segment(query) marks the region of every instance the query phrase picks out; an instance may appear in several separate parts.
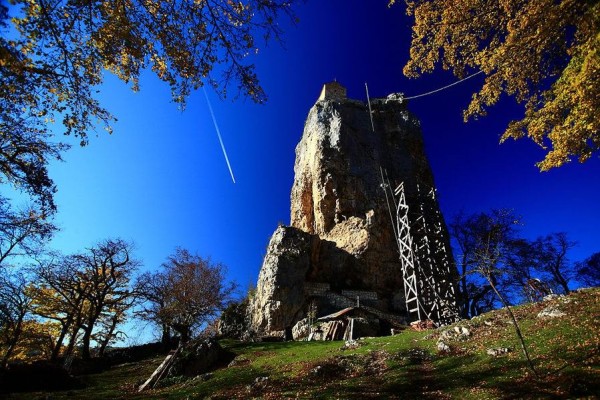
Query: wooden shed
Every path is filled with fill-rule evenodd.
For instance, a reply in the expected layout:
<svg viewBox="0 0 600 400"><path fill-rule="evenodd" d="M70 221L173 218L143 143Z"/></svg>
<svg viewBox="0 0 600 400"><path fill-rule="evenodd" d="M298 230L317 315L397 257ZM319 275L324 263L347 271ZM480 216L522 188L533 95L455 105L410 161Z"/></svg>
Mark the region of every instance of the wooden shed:
<svg viewBox="0 0 600 400"><path fill-rule="evenodd" d="M309 340L350 340L368 336L377 336L379 332L380 324L378 316L361 307L349 307L328 315L318 318L318 328L310 334Z"/></svg>

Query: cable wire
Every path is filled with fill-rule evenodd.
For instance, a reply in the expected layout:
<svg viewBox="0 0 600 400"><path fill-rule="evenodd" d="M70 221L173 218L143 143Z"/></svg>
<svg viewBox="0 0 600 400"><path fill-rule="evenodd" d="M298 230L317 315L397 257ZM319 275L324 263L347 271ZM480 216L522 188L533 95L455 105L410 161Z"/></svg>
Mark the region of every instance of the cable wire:
<svg viewBox="0 0 600 400"><path fill-rule="evenodd" d="M477 72L462 79L445 86L428 92L413 96L408 97L404 97L403 100L409 100L418 98L430 95L444 90L463 82L476 76L484 72L480 70L480 71Z"/></svg>

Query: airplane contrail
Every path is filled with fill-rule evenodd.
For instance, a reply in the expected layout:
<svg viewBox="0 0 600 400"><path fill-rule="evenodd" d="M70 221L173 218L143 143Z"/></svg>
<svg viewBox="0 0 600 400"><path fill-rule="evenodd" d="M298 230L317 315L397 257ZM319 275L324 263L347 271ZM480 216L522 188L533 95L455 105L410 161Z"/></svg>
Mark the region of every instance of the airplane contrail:
<svg viewBox="0 0 600 400"><path fill-rule="evenodd" d="M232 180L234 184L236 183L232 169L220 132L210 101L204 86L203 87L204 94L207 101L210 112L218 137L222 150L225 159L231 176Z"/></svg>

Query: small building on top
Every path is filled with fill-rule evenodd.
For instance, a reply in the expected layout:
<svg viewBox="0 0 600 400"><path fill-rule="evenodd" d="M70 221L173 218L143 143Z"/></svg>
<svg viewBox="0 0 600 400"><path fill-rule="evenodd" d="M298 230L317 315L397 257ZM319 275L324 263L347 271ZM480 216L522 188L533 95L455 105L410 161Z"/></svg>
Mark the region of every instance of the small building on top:
<svg viewBox="0 0 600 400"><path fill-rule="evenodd" d="M336 81L331 81L333 82L325 83L323 87L320 95L317 101L328 100L332 100L339 101L347 99L347 91L345 87Z"/></svg>

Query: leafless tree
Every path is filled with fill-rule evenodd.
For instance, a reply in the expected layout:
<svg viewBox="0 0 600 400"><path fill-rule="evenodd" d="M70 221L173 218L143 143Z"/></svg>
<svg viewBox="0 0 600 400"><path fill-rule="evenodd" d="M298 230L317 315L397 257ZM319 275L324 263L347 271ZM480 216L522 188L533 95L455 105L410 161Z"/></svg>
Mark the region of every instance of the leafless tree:
<svg viewBox="0 0 600 400"><path fill-rule="evenodd" d="M473 260L474 270L486 279L491 288L505 308L511 319L523 353L532 372L538 377L538 373L529 354L526 344L519 325L507 298L501 291L498 285L499 278L503 273L503 266L506 262L514 235L514 226L520 222L511 210L493 210L490 214L486 215L475 240L476 244L473 254Z"/></svg>
<svg viewBox="0 0 600 400"><path fill-rule="evenodd" d="M23 325L26 315L30 312L32 300L26 292L27 281L22 273L10 273L4 270L0 269L0 348L4 348L4 353L0 361L0 368L5 368L18 343L23 331Z"/></svg>
<svg viewBox="0 0 600 400"><path fill-rule="evenodd" d="M50 216L43 211L33 206L31 206L23 210L14 210L10 205L7 199L0 195L0 266L10 266L12 259L19 257L26 257L37 256L42 250L44 245L57 229L50 221Z"/></svg>
<svg viewBox="0 0 600 400"><path fill-rule="evenodd" d="M585 284L591 286L600 286L600 252L592 254L592 255L581 262L577 263L577 276L580 281Z"/></svg>
<svg viewBox="0 0 600 400"><path fill-rule="evenodd" d="M518 220L510 210L492 210L488 213L481 213L470 215L458 214L453 220L449 227L458 254L456 258L460 275L461 313L464 318L473 317L494 307L493 286L501 286L506 276L506 270L503 265L506 260L506 256L510 254L509 247L516 239L515 224ZM478 273L480 268L478 256L483 251L491 250L490 246L503 255L494 260L494 268L490 270L488 276Z"/></svg>
<svg viewBox="0 0 600 400"><path fill-rule="evenodd" d="M569 250L576 246L576 242L569 240L568 235L564 232L553 233L543 237L539 237L534 243L536 253L538 260L538 268L542 273L546 274L554 287L565 294L570 293L569 282L575 275L575 269L568 257Z"/></svg>

